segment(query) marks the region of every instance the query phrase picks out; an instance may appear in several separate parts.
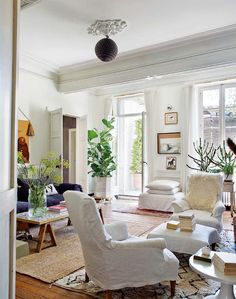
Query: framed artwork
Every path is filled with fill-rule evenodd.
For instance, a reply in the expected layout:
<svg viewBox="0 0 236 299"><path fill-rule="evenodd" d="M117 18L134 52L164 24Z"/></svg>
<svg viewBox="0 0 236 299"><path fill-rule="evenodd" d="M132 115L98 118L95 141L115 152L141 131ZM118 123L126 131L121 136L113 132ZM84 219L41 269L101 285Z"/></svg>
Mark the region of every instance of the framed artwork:
<svg viewBox="0 0 236 299"><path fill-rule="evenodd" d="M169 170L176 170L176 161L177 161L176 157L171 156L167 156L169 157L166 157L166 169Z"/></svg>
<svg viewBox="0 0 236 299"><path fill-rule="evenodd" d="M173 133L158 133L157 136L157 150L158 154L180 154L181 152L181 133L179 132L175 132Z"/></svg>
<svg viewBox="0 0 236 299"><path fill-rule="evenodd" d="M171 124L177 124L178 122L178 112L169 112L165 113L165 123L166 125Z"/></svg>
<svg viewBox="0 0 236 299"><path fill-rule="evenodd" d="M25 163L29 163L29 137L27 136L27 132L29 124L29 121L25 120L18 120L18 151L21 151L24 159Z"/></svg>

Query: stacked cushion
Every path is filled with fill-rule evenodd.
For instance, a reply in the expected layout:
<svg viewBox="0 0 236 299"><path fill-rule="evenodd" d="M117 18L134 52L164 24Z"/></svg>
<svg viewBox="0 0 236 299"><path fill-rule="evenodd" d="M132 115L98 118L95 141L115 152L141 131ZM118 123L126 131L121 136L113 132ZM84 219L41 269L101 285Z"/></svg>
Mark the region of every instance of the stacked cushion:
<svg viewBox="0 0 236 299"><path fill-rule="evenodd" d="M172 211L172 207L171 206L172 202L183 195L183 193L179 192L180 190L180 183L176 181L170 180L166 180L162 179L164 180L155 180L149 183L145 188L149 188L147 192L143 193L139 196L139 205L138 205L140 209L147 209L163 211Z"/></svg>
<svg viewBox="0 0 236 299"><path fill-rule="evenodd" d="M147 192L151 194L172 195L180 191L180 189L179 187L180 183L176 181L168 180L154 180L145 187L150 189Z"/></svg>

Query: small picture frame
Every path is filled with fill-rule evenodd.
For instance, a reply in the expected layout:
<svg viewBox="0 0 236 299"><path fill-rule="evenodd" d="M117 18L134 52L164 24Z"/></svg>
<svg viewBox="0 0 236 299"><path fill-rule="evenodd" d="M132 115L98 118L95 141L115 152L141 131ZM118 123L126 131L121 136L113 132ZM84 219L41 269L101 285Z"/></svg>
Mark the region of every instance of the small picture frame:
<svg viewBox="0 0 236 299"><path fill-rule="evenodd" d="M168 112L166 113L165 114L165 125L173 124L177 124L178 122L178 112Z"/></svg>
<svg viewBox="0 0 236 299"><path fill-rule="evenodd" d="M168 156L167 158L166 156L166 169L169 170L176 170L177 158L172 156Z"/></svg>
<svg viewBox="0 0 236 299"><path fill-rule="evenodd" d="M181 133L179 132L174 132L172 133L158 133L157 136L157 150L158 154L180 154L181 152Z"/></svg>

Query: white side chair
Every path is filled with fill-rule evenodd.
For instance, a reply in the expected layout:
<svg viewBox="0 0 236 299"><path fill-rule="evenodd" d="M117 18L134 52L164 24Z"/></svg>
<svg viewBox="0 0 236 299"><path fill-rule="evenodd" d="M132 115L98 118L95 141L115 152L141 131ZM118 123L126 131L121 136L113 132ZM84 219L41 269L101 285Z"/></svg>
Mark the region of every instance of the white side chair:
<svg viewBox="0 0 236 299"><path fill-rule="evenodd" d="M218 174L198 172L190 175L188 183L187 194L181 198L173 202L172 206L174 213L171 217L171 220L178 220L179 215L185 215L190 213L194 214L196 219L196 223L199 224L215 228L220 232L223 228L223 212L225 211L225 207L222 202L223 184L223 179L222 175Z"/></svg>
<svg viewBox="0 0 236 299"><path fill-rule="evenodd" d="M167 249L165 240L161 238L151 239L147 239L139 237L133 237L128 234L127 225L121 222L113 223L109 225L103 225L96 207L95 200L84 193L76 191L65 191L64 195L72 224L78 234L80 239L85 262L85 269L89 279L106 291L106 298L111 298L111 290L127 287L137 287L154 284L163 281L170 280L171 284L171 295L174 296L175 290L175 283L178 273L179 260Z"/></svg>

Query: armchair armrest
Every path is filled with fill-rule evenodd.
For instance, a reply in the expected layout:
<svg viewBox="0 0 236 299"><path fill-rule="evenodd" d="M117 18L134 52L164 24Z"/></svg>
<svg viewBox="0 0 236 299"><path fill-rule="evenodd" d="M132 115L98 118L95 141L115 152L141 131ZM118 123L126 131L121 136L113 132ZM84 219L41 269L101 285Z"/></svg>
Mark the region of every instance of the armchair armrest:
<svg viewBox="0 0 236 299"><path fill-rule="evenodd" d="M173 201L171 205L175 213L183 212L183 211L191 209L191 208L186 200L184 196L181 198L179 198L174 201Z"/></svg>
<svg viewBox="0 0 236 299"><path fill-rule="evenodd" d="M127 224L123 222L116 222L109 224L105 224L104 227L107 233L111 236L113 240L118 241L126 240L129 236Z"/></svg>
<svg viewBox="0 0 236 299"><path fill-rule="evenodd" d="M216 217L216 218L222 215L225 210L225 207L221 200L218 200L216 203L214 208L212 212L212 216Z"/></svg>
<svg viewBox="0 0 236 299"><path fill-rule="evenodd" d="M113 248L123 249L127 249L152 248L165 249L167 245L165 240L164 238L160 238L146 239L137 238L137 239L128 240L124 241L111 241L111 244Z"/></svg>

